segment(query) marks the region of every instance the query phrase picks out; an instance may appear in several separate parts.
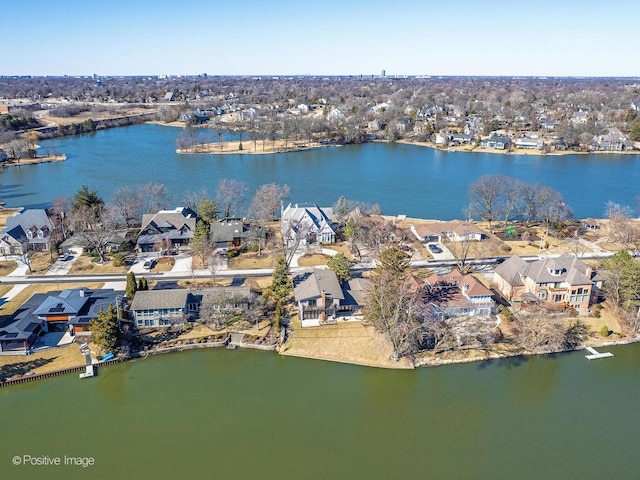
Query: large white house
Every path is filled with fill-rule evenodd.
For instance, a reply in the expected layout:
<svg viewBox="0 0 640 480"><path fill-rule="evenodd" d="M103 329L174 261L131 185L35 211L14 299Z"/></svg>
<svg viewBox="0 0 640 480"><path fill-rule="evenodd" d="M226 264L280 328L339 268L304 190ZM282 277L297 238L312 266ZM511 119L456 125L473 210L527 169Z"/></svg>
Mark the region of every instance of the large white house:
<svg viewBox="0 0 640 480"><path fill-rule="evenodd" d="M290 204L281 212L281 230L284 238L291 240L298 238L301 244L318 243L335 243L337 231L335 226L331 220L333 213L332 208L319 208L317 204L305 203L300 204Z"/></svg>

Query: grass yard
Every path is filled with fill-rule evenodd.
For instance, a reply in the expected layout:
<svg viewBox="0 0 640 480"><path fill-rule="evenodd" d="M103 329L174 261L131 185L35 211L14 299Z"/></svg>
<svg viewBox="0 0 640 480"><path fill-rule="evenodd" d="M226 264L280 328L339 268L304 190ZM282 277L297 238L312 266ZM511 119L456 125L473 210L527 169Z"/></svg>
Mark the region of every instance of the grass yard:
<svg viewBox="0 0 640 480"><path fill-rule="evenodd" d="M26 275L44 275L55 261L49 252L34 252L30 258L31 262L31 267L27 270Z"/></svg>
<svg viewBox="0 0 640 480"><path fill-rule="evenodd" d="M82 255L74 260L69 273L72 274L98 274L121 273L127 273L128 269L127 265L119 267L114 266L112 261L102 264L93 261L93 257L85 255Z"/></svg>
<svg viewBox="0 0 640 480"><path fill-rule="evenodd" d="M392 347L383 335L377 333L372 327L366 326L359 322L347 322L317 327L303 328L295 315L292 320L294 334L280 351L281 354L371 366L391 368L413 368L410 360L405 358L397 362L391 362Z"/></svg>
<svg viewBox="0 0 640 480"><path fill-rule="evenodd" d="M276 257L269 255L259 255L256 253L241 253L239 256L228 259L228 268L237 270L248 269L254 269L271 268L275 267L276 261Z"/></svg>
<svg viewBox="0 0 640 480"><path fill-rule="evenodd" d="M6 276L17 268L17 262L13 261L0 261L0 276Z"/></svg>
<svg viewBox="0 0 640 480"><path fill-rule="evenodd" d="M67 346L50 349L34 354L27 356L22 355L10 356L0 356L0 381L15 375L24 375L28 373L38 374L83 365L85 364L85 357L81 353L78 345L74 343Z"/></svg>
<svg viewBox="0 0 640 480"><path fill-rule="evenodd" d="M327 265L328 259L329 261L330 256L323 254L305 254L298 259L298 265L302 267L310 267L322 265Z"/></svg>

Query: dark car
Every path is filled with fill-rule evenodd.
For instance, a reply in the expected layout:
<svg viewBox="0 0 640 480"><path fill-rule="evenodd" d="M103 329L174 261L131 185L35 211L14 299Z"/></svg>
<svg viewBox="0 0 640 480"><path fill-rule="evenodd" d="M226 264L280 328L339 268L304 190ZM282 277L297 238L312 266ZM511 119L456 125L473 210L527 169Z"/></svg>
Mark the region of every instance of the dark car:
<svg viewBox="0 0 640 480"><path fill-rule="evenodd" d="M149 259L151 260L147 260L143 265L144 268L149 270L154 268L157 263L158 262L154 259Z"/></svg>
<svg viewBox="0 0 640 480"><path fill-rule="evenodd" d="M434 244L429 244L428 246L429 250L433 253L441 253L443 252L441 248Z"/></svg>

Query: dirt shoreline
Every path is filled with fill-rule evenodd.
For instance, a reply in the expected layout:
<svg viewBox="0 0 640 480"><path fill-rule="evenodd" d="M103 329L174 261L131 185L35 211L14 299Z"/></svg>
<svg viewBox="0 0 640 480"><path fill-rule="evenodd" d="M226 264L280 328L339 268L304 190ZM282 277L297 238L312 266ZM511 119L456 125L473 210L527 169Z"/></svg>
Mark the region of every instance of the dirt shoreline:
<svg viewBox="0 0 640 480"><path fill-rule="evenodd" d="M31 158L23 158L19 160L9 160L1 164L2 167L14 167L44 163L56 162L68 160L66 154L61 155L53 155L41 157Z"/></svg>

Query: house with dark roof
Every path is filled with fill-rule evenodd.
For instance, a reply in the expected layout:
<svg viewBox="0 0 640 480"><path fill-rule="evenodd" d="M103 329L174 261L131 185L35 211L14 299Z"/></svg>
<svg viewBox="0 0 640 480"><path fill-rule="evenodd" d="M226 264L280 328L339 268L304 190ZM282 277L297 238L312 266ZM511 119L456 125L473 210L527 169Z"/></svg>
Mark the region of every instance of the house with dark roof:
<svg viewBox="0 0 640 480"><path fill-rule="evenodd" d="M587 309L596 301L603 284L603 278L591 268L578 259L576 255L564 254L558 257L545 257L530 263L517 256L513 256L495 268L494 281L503 297L510 302L519 302L528 297L544 302L567 305L579 309Z"/></svg>
<svg viewBox="0 0 640 480"><path fill-rule="evenodd" d="M498 136L493 136L488 138L481 141L481 147L484 148L504 150L509 148L511 145L511 141L508 137Z"/></svg>
<svg viewBox="0 0 640 480"><path fill-rule="evenodd" d="M333 270L327 269L312 269L300 273L295 276L293 280L294 292L294 299L298 306L298 310L299 318L303 327L314 326L318 326L330 319L335 321L338 313L338 309L344 299L344 295L337 276Z"/></svg>
<svg viewBox="0 0 640 480"><path fill-rule="evenodd" d="M140 251L145 252L157 250L165 250L169 248L177 249L188 244L192 237L196 227L197 215L194 211L187 207L179 207L172 210L162 210L154 214L147 214L143 215L140 232L137 241L137 246Z"/></svg>
<svg viewBox="0 0 640 480"><path fill-rule="evenodd" d="M69 332L73 334L80 334L89 332L89 323L98 317L99 312L107 310L110 305L116 306L119 299L124 297L125 292L111 289L92 290L84 288L74 288L34 295L25 303L5 322L0 327L0 352L15 354L26 354L40 336L47 333L60 332Z"/></svg>
<svg viewBox="0 0 640 480"><path fill-rule="evenodd" d="M210 235L213 246L218 248L233 247L237 247L241 246L242 242L247 236L247 228L242 219L243 218L227 218L210 224Z"/></svg>
<svg viewBox="0 0 640 480"><path fill-rule="evenodd" d="M136 292L130 307L131 316L137 328L166 327L186 322L188 318L190 305L193 305L197 301L188 289L171 289L167 290L141 290Z"/></svg>
<svg viewBox="0 0 640 480"><path fill-rule="evenodd" d="M137 291L129 310L135 325L140 328L168 327L183 323L199 316L202 304L206 304L235 310L239 313L248 309L255 295L248 286L228 286L191 290L183 288L160 290Z"/></svg>
<svg viewBox="0 0 640 480"><path fill-rule="evenodd" d="M492 297L493 292L471 274L463 274L458 269L444 275L434 274L427 278L424 291L424 297L432 315L443 319L459 317L481 317L488 318L496 314L496 304Z"/></svg>
<svg viewBox="0 0 640 480"><path fill-rule="evenodd" d="M13 254L20 255L24 254L27 250L40 251L47 251L49 250L54 230L53 226L45 209L29 209L7 219L5 226L0 233L0 255L9 255Z"/></svg>

